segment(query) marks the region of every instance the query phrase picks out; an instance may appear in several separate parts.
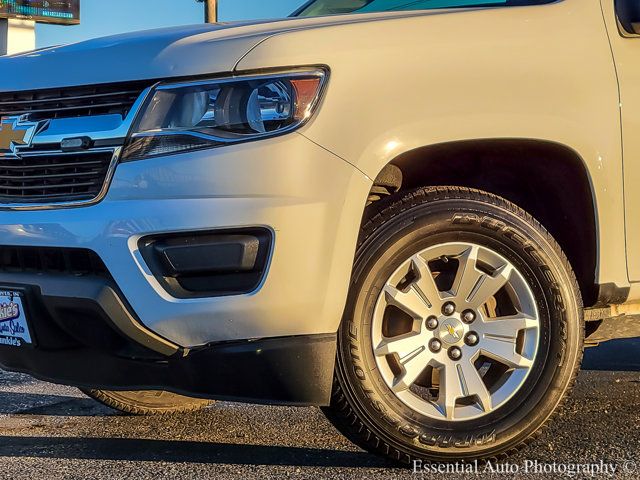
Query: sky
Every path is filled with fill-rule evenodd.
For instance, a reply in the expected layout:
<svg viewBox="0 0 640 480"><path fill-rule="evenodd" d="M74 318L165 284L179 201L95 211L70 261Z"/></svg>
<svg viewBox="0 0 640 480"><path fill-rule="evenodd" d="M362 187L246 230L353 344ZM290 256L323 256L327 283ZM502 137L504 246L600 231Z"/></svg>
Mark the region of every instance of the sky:
<svg viewBox="0 0 640 480"><path fill-rule="evenodd" d="M178 25L203 23L203 5L193 0L81 0L81 24L77 26L65 26L38 24L36 29L37 48L75 42L90 38L131 31ZM288 15L304 2L304 0L219 0L219 20L224 21L281 17Z"/></svg>

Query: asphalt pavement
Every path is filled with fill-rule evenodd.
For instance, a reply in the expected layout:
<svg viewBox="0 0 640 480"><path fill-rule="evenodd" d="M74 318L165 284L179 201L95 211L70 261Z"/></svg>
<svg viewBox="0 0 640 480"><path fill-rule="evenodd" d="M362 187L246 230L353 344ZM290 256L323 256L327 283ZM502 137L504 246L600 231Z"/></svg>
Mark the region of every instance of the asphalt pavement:
<svg viewBox="0 0 640 480"><path fill-rule="evenodd" d="M598 464L603 469L611 465L610 478L640 478L640 460L636 466L635 459L640 447L640 339L610 342L589 351L574 395L549 428L535 444L510 460L509 464L480 467L478 472L436 474L397 468L355 447L334 430L317 409L274 407L221 403L196 413L163 417L137 417L118 414L82 395L78 390L37 381L25 375L0 372L0 478L25 479L89 478L93 479L222 478L381 478L465 478L570 478L571 469L584 469L575 478L607 477L606 473L598 473ZM460 465L457 472L474 466Z"/></svg>

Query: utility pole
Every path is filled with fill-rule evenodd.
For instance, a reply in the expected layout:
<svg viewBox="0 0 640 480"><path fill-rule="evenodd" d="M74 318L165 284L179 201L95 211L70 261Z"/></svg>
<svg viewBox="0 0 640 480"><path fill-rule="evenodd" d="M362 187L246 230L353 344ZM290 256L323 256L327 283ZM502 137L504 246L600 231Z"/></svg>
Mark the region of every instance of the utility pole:
<svg viewBox="0 0 640 480"><path fill-rule="evenodd" d="M218 18L218 0L197 0L200 2L205 4L205 23L216 23Z"/></svg>

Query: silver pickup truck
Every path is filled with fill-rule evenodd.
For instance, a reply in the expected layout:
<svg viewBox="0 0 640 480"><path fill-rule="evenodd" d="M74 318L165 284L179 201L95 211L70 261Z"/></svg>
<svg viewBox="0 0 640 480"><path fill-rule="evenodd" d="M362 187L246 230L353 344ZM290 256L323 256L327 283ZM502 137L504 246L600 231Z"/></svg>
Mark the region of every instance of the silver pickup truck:
<svg viewBox="0 0 640 480"><path fill-rule="evenodd" d="M534 439L570 391L586 345L633 334L640 309L640 57L640 2L636 0L311 0L287 19L174 28L109 37L0 59L0 366L82 389L96 399L125 412L146 414L197 409L216 399L321 407L337 428L360 446L400 462L501 458Z"/></svg>

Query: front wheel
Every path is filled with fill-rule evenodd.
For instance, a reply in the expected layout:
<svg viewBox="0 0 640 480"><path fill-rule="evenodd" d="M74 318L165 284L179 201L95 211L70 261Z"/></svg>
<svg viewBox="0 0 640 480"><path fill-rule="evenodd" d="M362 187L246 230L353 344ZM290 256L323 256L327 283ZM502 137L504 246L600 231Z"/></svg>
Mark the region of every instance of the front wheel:
<svg viewBox="0 0 640 480"><path fill-rule="evenodd" d="M481 191L451 187L418 189L384 208L363 226L347 307L339 333L339 346L332 404L325 412L330 420L353 441L367 449L408 464L414 460L441 461L499 458L520 448L535 436L561 403L572 386L582 358L583 327L581 298L572 269L557 243L530 215L503 199Z"/></svg>

